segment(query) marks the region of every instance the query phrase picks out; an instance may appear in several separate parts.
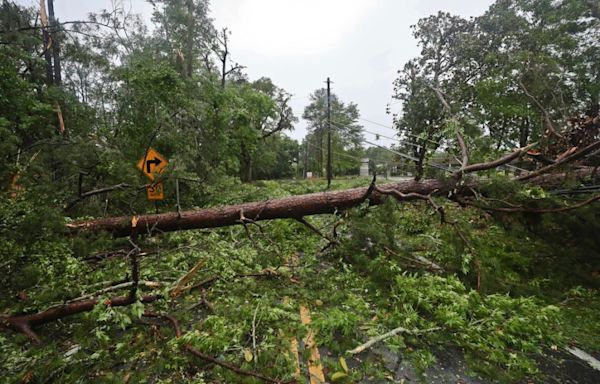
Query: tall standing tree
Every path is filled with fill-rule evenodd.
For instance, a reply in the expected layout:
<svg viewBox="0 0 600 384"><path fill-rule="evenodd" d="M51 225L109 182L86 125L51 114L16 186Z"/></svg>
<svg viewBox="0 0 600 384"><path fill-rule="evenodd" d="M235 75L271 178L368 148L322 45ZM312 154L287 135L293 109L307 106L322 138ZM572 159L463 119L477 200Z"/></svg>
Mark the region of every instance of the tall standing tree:
<svg viewBox="0 0 600 384"><path fill-rule="evenodd" d="M336 94L331 93L330 97L331 113L331 130L333 158L333 172L345 172L349 169L359 168L360 162L359 156L362 150L362 144L364 139L362 135L362 127L358 122L360 114L357 105L351 102L347 104L340 100ZM323 88L317 90L310 95L310 104L304 108L303 117L307 122L308 133L305 142L307 156L312 159L308 167L318 175L323 175L325 171L325 162L327 146L327 90Z"/></svg>
<svg viewBox="0 0 600 384"><path fill-rule="evenodd" d="M153 20L157 26L156 34L164 44L162 51L171 57L173 61L179 63L182 72L186 77L191 77L199 61L211 48L215 32L212 21L208 16L209 4L208 0L148 0L154 7Z"/></svg>
<svg viewBox="0 0 600 384"><path fill-rule="evenodd" d="M393 98L402 102L402 112L394 117L395 124L401 135L407 142L411 142L406 149L412 152L415 159L415 177L418 181L423 177L425 160L428 153L437 149L445 135L445 129L444 111L437 98L435 90L446 93L452 92L450 81L456 71L457 61L457 51L461 46L460 41L469 31L469 24L466 20L443 12L420 20L413 28L413 34L421 48L421 53L419 57L409 61L399 73L399 77L394 81L394 93Z"/></svg>

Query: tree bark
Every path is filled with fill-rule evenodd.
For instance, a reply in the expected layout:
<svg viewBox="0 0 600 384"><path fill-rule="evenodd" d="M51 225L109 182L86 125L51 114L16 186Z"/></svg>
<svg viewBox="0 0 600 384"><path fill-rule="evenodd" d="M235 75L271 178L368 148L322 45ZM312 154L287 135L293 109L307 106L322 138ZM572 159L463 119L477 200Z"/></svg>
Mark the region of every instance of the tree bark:
<svg viewBox="0 0 600 384"><path fill-rule="evenodd" d="M252 181L253 176L252 173L252 155L247 147L243 141L240 146L239 162L240 168L240 180L244 183Z"/></svg>
<svg viewBox="0 0 600 384"><path fill-rule="evenodd" d="M384 200L385 195L371 189L364 187L346 190L308 194L267 201L247 203L216 208L209 208L200 210L168 213L139 216L137 226L142 234L144 230L151 234L182 230L220 227L238 224L242 224L241 217L255 221L288 218L299 218L310 215L332 213L354 207L358 205L368 198L371 205L379 204ZM387 184L379 186L386 190L396 190L402 193L413 193L426 195L433 194L445 194L458 187L458 192L463 192L475 184L467 181L457 187L452 179L443 181L433 179L418 182L411 180L395 184ZM73 223L66 225L72 232L87 231L108 231L116 237L128 236L131 231L131 217L113 217Z"/></svg>
<svg viewBox="0 0 600 384"><path fill-rule="evenodd" d="M368 198L370 206L381 204L390 193L406 196L401 200L422 200L432 195L444 196L451 192L457 195L471 195L482 183L475 178L463 178L457 183L457 178L452 177L446 180L429 179L420 181L410 180L398 183L394 183L336 191L307 194L278 199L232 205L216 208L209 208L191 211L176 212L138 216L137 227L140 232L152 235L163 232L220 227L241 224L245 222L288 218L293 219L300 219L305 216L320 214L330 214L358 206ZM73 233L84 231L108 231L118 238L131 235L131 216L122 216L70 223L66 227ZM566 177L573 178L583 178L592 174L592 168L587 167L565 174L537 174L528 179L529 183L544 186L563 183ZM469 165L462 171L465 173L474 172L489 169L508 162L516 157L519 151L492 162ZM517 177L514 181L522 181L522 177Z"/></svg>
<svg viewBox="0 0 600 384"><path fill-rule="evenodd" d="M51 36L52 40L52 48L53 68L54 76L53 81L55 85L61 85L62 81L61 71L60 48L59 41L56 30L57 29L57 25L54 12L54 0L48 0L48 6L49 20L50 26L53 32Z"/></svg>

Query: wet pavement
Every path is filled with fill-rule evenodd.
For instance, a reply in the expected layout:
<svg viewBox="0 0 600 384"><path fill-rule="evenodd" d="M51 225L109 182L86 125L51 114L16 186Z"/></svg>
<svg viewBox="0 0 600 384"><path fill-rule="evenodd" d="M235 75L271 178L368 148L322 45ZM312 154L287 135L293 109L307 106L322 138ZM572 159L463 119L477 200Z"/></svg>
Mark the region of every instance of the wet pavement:
<svg viewBox="0 0 600 384"><path fill-rule="evenodd" d="M388 380L365 381L365 383L376 384L393 382L398 383L463 384L481 384L496 383L493 379L479 377L468 368L463 351L457 347L447 347L432 351L436 358L436 362L423 373L419 374L412 363L408 360L384 347L377 347L358 356L361 361L376 359L382 361L390 374ZM540 372L538 376L523 379L518 383L529 384L547 383L552 384L600 384L600 370L595 369L585 361L564 350L547 350L544 354L535 357ZM360 363L354 361L348 363L356 369L360 369ZM600 357L600 353L589 353L596 358Z"/></svg>

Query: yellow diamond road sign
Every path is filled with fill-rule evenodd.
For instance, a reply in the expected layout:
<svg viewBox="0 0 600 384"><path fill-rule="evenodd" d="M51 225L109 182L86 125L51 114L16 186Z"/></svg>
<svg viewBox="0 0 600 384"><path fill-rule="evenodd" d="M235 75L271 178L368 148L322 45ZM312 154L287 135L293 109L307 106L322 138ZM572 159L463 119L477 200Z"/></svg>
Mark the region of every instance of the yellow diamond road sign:
<svg viewBox="0 0 600 384"><path fill-rule="evenodd" d="M152 148L149 148L145 156L142 157L138 163L137 166L150 180L154 181L155 177L154 174L161 174L167 166L168 162L166 158Z"/></svg>

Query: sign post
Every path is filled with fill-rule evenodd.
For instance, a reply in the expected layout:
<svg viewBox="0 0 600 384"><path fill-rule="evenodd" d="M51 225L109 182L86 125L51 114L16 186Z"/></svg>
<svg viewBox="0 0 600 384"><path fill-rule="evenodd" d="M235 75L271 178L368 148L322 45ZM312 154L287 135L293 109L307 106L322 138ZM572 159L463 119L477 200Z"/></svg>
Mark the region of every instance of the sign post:
<svg viewBox="0 0 600 384"><path fill-rule="evenodd" d="M162 174L168 163L167 159L153 148L149 148L146 154L141 158L137 164L137 168L141 170L151 181L155 181L155 174ZM146 187L148 200L152 201L163 200L164 198L164 187L162 182L156 182Z"/></svg>

